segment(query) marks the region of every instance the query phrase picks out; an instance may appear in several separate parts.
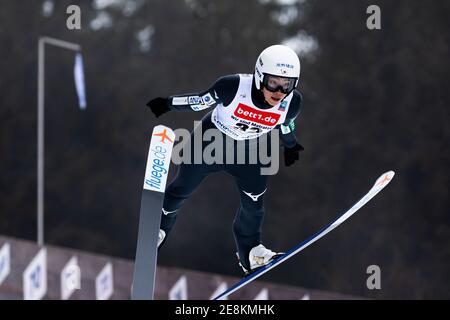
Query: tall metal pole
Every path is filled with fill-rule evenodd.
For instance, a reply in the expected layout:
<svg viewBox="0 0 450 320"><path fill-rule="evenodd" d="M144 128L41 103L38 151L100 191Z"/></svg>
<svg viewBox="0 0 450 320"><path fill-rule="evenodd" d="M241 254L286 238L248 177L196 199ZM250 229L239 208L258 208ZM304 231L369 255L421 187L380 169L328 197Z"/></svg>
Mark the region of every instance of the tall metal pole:
<svg viewBox="0 0 450 320"><path fill-rule="evenodd" d="M44 203L43 199L44 183L44 93L45 89L44 76L45 69L44 71L45 56L44 43L43 39L39 39L38 50L38 122L37 131L38 137L38 151L37 174L37 234L38 240L37 238L38 245L43 246L44 225L43 217Z"/></svg>
<svg viewBox="0 0 450 320"><path fill-rule="evenodd" d="M37 114L38 112L37 127L37 177L37 242L41 247L44 243L44 128L45 124L44 119L45 83L45 44L55 45L62 48L76 51L80 51L81 47L80 45L48 37L40 37L38 43L38 106Z"/></svg>

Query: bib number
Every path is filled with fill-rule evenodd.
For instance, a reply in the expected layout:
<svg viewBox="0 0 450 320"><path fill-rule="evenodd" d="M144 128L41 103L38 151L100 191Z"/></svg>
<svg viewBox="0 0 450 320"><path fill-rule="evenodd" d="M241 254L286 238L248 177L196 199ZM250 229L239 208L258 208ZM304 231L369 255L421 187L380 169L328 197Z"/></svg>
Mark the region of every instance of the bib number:
<svg viewBox="0 0 450 320"><path fill-rule="evenodd" d="M236 123L235 128L243 132L252 133L260 133L261 131L261 129L256 127L250 127L247 125L243 123Z"/></svg>

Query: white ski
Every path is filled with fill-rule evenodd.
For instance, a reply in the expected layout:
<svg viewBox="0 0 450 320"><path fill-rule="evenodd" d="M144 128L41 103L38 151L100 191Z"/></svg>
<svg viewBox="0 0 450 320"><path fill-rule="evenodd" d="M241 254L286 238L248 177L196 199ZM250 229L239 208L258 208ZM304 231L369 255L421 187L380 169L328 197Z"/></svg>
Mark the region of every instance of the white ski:
<svg viewBox="0 0 450 320"><path fill-rule="evenodd" d="M157 258L157 240L160 227L162 209L165 189L171 158L172 149L175 139L175 134L170 128L160 125L154 128L150 144L142 193L139 223L138 238L135 262L131 298L134 300L153 300Z"/></svg>
<svg viewBox="0 0 450 320"><path fill-rule="evenodd" d="M330 232L346 220L362 207L384 188L387 186L392 179L395 173L392 171L388 171L379 177L371 189L357 202L346 212L338 217L337 219L322 229L281 256L262 268L247 276L214 298L214 300L222 299L258 278L273 268L284 262L298 253L310 245Z"/></svg>

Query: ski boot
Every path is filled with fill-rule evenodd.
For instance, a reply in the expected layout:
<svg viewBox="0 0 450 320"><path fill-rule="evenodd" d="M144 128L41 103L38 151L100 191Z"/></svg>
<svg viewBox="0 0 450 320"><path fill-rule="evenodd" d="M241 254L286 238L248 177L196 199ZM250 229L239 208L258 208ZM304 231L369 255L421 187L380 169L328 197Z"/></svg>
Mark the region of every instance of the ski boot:
<svg viewBox="0 0 450 320"><path fill-rule="evenodd" d="M157 245L158 250L160 246L163 242L166 236L166 234L164 230L160 229L159 231Z"/></svg>
<svg viewBox="0 0 450 320"><path fill-rule="evenodd" d="M285 254L282 252L277 253L265 248L261 243L259 245L251 249L249 253L249 265L250 263L249 269L245 267L239 257L238 253L236 252L239 264L243 270L246 276L262 268L271 262L275 260Z"/></svg>

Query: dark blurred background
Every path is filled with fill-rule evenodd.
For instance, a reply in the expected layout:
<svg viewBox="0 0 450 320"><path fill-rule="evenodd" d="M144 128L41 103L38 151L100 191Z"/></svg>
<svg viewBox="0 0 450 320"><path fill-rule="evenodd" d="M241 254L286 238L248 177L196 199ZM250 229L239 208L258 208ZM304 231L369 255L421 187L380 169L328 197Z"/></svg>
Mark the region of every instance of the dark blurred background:
<svg viewBox="0 0 450 320"><path fill-rule="evenodd" d="M206 113L170 113L157 120L144 104L153 97L204 90L221 75L253 72L256 56L267 46L278 43L288 44L299 53L303 65L299 89L304 95L303 111L297 122L297 136L306 149L294 167L281 167L279 173L271 178L267 195L263 239L267 246L276 250L286 250L317 231L361 197L381 173L393 169L396 173L394 180L383 192L346 223L302 253L266 275L264 280L374 298L397 299L450 299L450 226L448 188L449 184L449 84L450 2L446 0L422 1L307 0L273 1L140 0L52 1L0 0L0 234L36 240L36 199L37 45L39 36L49 36L81 44L85 65L88 109L79 111L73 80L73 52L46 46L45 137L45 243L134 259L140 198L151 129L161 123L176 128L192 129L194 122ZM169 241L159 256L159 264L237 276L242 275L235 258L231 224L238 205L238 193L232 178L223 174L209 176L186 204ZM81 6L82 29L71 31L66 28L66 7L72 4ZM381 7L382 30L366 29L366 9L371 3ZM373 264L380 265L382 290L369 291L366 286L366 268ZM172 166L171 177L177 172Z"/></svg>

